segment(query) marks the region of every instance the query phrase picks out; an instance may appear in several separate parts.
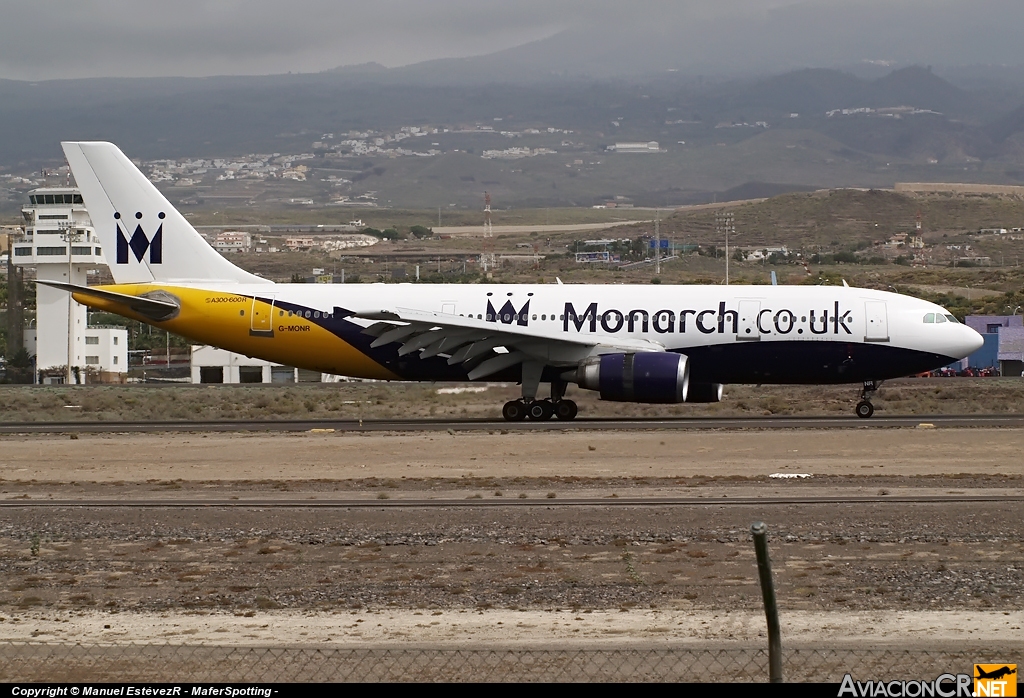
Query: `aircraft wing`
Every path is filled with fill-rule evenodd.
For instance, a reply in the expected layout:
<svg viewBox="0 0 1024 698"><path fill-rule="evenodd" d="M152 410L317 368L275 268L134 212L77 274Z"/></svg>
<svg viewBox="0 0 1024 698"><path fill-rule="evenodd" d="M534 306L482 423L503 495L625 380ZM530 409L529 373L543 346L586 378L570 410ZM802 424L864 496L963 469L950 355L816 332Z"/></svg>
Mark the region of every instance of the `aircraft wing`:
<svg viewBox="0 0 1024 698"><path fill-rule="evenodd" d="M570 338L552 337L550 331L540 328L490 321L438 312L403 308L389 310L358 312L353 317L377 321L363 332L376 338L370 345L376 347L400 342L399 355L420 351L422 359L447 354L449 364L468 364L500 347L508 351L490 357L471 369L467 376L473 381L523 362L532 361L547 365L571 367L589 356L620 352L664 352L665 346L652 341L591 334Z"/></svg>

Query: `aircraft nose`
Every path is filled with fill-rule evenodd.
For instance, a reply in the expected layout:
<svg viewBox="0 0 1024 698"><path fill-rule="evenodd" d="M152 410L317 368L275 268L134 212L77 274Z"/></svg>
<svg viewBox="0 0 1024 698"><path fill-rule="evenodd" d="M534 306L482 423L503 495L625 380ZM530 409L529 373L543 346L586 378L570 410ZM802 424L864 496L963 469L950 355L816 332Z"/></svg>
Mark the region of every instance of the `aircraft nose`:
<svg viewBox="0 0 1024 698"><path fill-rule="evenodd" d="M964 325L962 327L964 338L962 347L960 353L961 358L967 357L982 348L984 344L984 339L981 334L971 328Z"/></svg>

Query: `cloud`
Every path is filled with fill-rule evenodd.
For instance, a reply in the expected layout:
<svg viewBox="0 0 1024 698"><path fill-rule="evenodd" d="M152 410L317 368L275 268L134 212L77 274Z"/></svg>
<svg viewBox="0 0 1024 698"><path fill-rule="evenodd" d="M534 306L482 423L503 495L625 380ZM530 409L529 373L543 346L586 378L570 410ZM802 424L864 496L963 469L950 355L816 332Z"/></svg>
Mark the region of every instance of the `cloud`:
<svg viewBox="0 0 1024 698"><path fill-rule="evenodd" d="M265 74L320 71L342 65L375 61L391 67L435 58L480 55L550 36L564 30L594 24L638 23L679 23L723 14L752 12L789 4L794 0L638 0L627 4L616 0L380 0L357 2L329 0L180 0L173 2L146 2L139 0L32 0L7 0L0 9L0 77L30 80L106 76L200 76L220 74Z"/></svg>

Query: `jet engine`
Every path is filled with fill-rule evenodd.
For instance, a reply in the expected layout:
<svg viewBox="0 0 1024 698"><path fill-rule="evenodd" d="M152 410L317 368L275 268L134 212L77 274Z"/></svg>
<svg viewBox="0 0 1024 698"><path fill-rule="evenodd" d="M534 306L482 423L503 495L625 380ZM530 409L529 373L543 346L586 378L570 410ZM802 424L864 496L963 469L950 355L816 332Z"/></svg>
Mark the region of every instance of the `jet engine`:
<svg viewBox="0 0 1024 698"><path fill-rule="evenodd" d="M668 352L638 352L609 354L588 358L580 363L575 371L568 372L562 376L567 380L575 382L582 388L599 391L602 399L612 401L646 403L679 403L687 400L689 380L689 364L686 355Z"/></svg>
<svg viewBox="0 0 1024 698"><path fill-rule="evenodd" d="M686 403L712 403L721 401L723 394L723 385L719 383L690 383L686 398Z"/></svg>

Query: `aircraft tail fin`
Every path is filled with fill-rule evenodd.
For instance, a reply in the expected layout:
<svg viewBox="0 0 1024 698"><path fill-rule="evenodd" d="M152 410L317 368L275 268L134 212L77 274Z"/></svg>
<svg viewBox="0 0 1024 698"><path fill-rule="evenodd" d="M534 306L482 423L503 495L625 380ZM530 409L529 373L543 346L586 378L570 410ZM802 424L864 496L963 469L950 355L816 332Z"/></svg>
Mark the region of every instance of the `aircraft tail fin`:
<svg viewBox="0 0 1024 698"><path fill-rule="evenodd" d="M271 283L233 265L207 243L195 229L132 162L114 144L103 142L63 142L62 146L97 233L103 245L104 254L116 283L165 282L176 283L209 282Z"/></svg>

